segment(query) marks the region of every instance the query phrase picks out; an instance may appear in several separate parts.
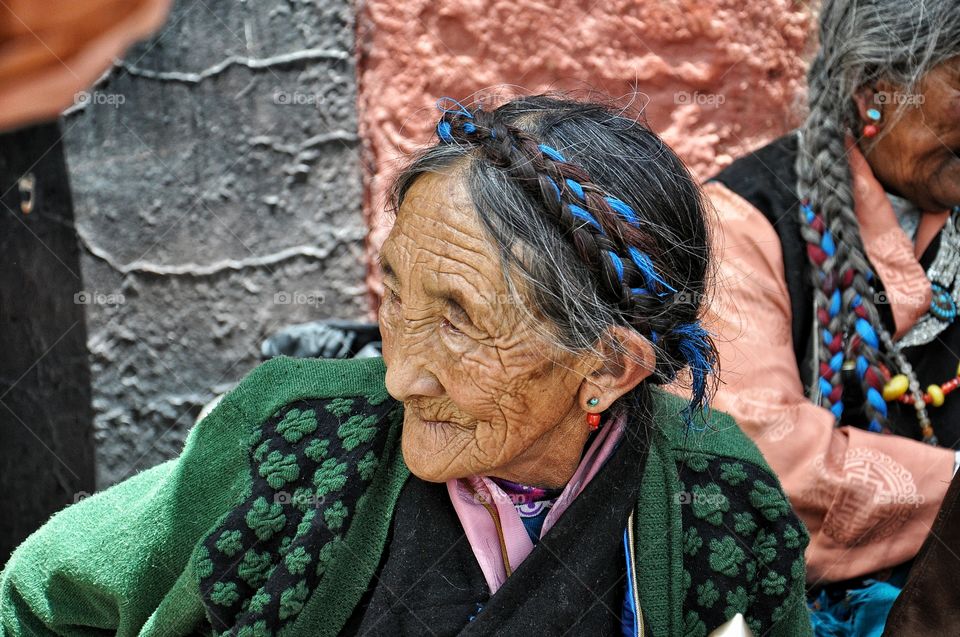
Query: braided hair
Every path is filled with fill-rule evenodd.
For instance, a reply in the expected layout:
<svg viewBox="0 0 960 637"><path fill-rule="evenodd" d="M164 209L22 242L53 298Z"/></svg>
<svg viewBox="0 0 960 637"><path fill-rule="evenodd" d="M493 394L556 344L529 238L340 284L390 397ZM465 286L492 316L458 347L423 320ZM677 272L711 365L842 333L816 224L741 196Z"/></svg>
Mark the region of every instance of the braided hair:
<svg viewBox="0 0 960 637"><path fill-rule="evenodd" d="M712 341L699 322L710 261L704 199L696 183L678 157L648 127L604 105L541 95L514 99L493 110L469 109L449 99L438 102L442 116L437 126L438 144L423 151L394 182L393 209L398 209L411 185L421 175L463 165L469 194L483 226L497 247L506 282L520 308L532 319L530 323L559 348L572 352L599 351L599 340L610 325L628 326L646 336L656 351L656 364L650 382L663 385L676 382L683 371L693 396L686 414L689 423L705 405L717 356ZM635 408L648 404L645 382L617 401Z"/></svg>
<svg viewBox="0 0 960 637"><path fill-rule="evenodd" d="M820 48L808 72L809 114L800 131L799 151L796 162L802 233L810 262L818 331L814 346L818 365L816 381L810 390L812 400L832 411L839 424L844 418L844 404L862 404L856 417L872 431L888 431L887 406L881 394L891 370L909 373L909 364L895 346L878 313L876 290L881 286L866 257L854 209L852 179L845 143L848 134L859 140L862 130L853 96L858 89L884 79L902 88L905 95L914 92L921 78L933 67L960 53L960 7L956 0L902 2L898 0L825 0L820 15ZM927 421L924 437L933 440ZM920 387L910 387L922 397ZM903 112L899 108L890 121Z"/></svg>

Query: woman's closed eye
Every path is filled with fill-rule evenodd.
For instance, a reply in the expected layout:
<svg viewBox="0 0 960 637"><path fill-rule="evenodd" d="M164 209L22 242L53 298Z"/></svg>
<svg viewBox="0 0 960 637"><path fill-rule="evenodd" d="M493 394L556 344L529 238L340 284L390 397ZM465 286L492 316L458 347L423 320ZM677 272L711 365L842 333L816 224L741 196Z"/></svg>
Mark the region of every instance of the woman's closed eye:
<svg viewBox="0 0 960 637"><path fill-rule="evenodd" d="M454 322L447 318L443 318L441 325L443 328L454 334L459 335L465 334L458 328Z"/></svg>
<svg viewBox="0 0 960 637"><path fill-rule="evenodd" d="M443 328L455 335L468 335L467 333L476 333L477 329L471 320L468 314L456 301L448 300L446 303L445 313L441 324Z"/></svg>

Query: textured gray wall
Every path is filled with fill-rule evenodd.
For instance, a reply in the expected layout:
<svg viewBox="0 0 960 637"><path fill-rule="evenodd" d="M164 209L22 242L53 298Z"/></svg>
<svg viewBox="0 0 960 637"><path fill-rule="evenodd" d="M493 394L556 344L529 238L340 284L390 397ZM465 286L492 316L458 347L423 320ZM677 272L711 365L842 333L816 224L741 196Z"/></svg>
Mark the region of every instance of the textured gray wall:
<svg viewBox="0 0 960 637"><path fill-rule="evenodd" d="M64 124L68 164L74 192L84 286L93 382L98 486L103 487L176 455L201 406L243 376L258 362L261 338L283 325L326 317L361 318L368 309L363 283L361 189L357 131L352 5L346 0L268 0L260 2L181 0L158 35L136 47L66 112Z"/></svg>

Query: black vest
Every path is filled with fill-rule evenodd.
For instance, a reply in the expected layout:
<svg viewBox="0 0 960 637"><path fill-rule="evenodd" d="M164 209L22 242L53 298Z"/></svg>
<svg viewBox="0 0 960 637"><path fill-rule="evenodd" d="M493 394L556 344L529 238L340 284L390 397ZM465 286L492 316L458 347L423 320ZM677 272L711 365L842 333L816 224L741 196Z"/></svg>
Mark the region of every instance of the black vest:
<svg viewBox="0 0 960 637"><path fill-rule="evenodd" d="M411 476L400 493L383 558L372 583L341 634L397 637L419 635L478 637L492 635L521 635L620 636L626 577L622 534L637 497L647 457L647 434L629 428L603 467L493 597L451 502L446 485L429 483ZM645 634L652 635L647 625Z"/></svg>
<svg viewBox="0 0 960 637"><path fill-rule="evenodd" d="M800 233L799 197L796 190L795 162L798 150L798 139L795 131L736 161L713 178L757 208L773 226L781 242L786 282L792 309L792 333L796 360L808 397L812 383L817 379L813 364L814 310L811 265L806 254L806 244ZM932 384L940 385L956 375L960 354L960 321L956 321L929 344L904 349L904 354L914 368L922 387ZM943 407L928 407L928 411L940 445L960 449L960 394L947 396ZM891 427L896 434L919 440L921 436L913 407L895 401L889 404L888 411ZM855 383L845 383L843 424L865 427L866 423L862 408L863 398ZM925 271L935 257L940 244L939 233L919 260ZM888 330L894 331L893 317L888 305L878 304L877 308ZM877 284L878 292L882 291L882 285Z"/></svg>

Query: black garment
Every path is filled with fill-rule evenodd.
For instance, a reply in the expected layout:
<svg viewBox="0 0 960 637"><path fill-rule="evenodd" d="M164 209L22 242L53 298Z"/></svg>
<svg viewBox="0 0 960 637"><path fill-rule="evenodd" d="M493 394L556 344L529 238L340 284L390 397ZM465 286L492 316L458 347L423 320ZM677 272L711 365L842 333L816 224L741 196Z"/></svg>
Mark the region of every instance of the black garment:
<svg viewBox="0 0 960 637"><path fill-rule="evenodd" d="M801 222L795 165L798 149L798 138L795 131L736 161L712 179L742 197L761 212L772 224L781 242L786 282L792 309L792 335L797 363L808 397L819 376L814 368L813 335L815 325L811 265L806 253L806 244L800 233ZM941 384L956 375L960 354L960 321L956 321L929 344L904 349L905 356L914 368L922 387L932 384ZM949 396L942 407L927 409L941 446L960 449L960 396ZM918 440L922 438L916 419L914 408L897 402L888 405L889 420L894 433ZM845 385L843 423L866 428L867 422L863 414L863 398L855 383ZM882 283L877 283L877 308L887 329L893 332L895 326L890 306L884 302ZM935 258L940 241L939 233L919 260L925 270Z"/></svg>
<svg viewBox="0 0 960 637"><path fill-rule="evenodd" d="M960 473L953 480L929 535L918 553L905 585L889 613L883 634L892 637L911 635L945 635L956 634L960 625L960 595L955 580L957 562L956 547L960 546Z"/></svg>
<svg viewBox="0 0 960 637"><path fill-rule="evenodd" d="M444 484L431 484L411 476L398 501L385 555L369 589L342 634L385 635L550 635L621 635L621 615L626 583L625 558L622 539L629 515L635 503L647 457L646 437L628 430L614 452L594 478L492 598Z"/></svg>
<svg viewBox="0 0 960 637"><path fill-rule="evenodd" d="M6 563L10 552L54 513L95 490L91 378L84 304L90 302L90 292L84 294L80 270L80 250L75 229L73 205L59 122L49 122L0 133L0 401L0 480L6 491L0 502L0 565Z"/></svg>

